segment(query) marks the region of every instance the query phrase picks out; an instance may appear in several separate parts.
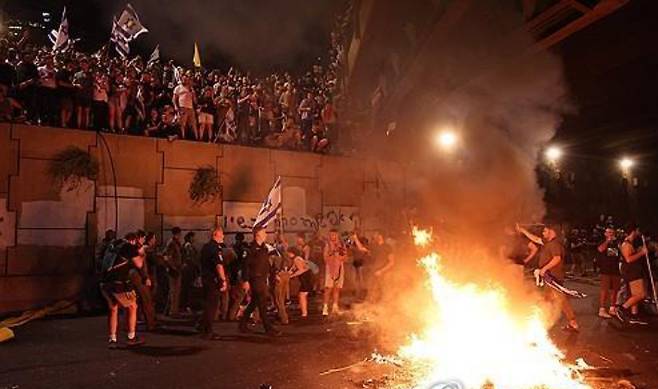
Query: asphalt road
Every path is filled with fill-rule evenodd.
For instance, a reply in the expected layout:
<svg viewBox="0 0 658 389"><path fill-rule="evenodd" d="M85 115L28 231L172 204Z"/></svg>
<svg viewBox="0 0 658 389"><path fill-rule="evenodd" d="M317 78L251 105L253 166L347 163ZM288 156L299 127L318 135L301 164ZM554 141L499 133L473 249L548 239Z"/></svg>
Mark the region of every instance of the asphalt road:
<svg viewBox="0 0 658 389"><path fill-rule="evenodd" d="M396 367L366 363L333 374L319 375L330 369L351 365L368 357L377 344L369 335L365 325L350 325L344 320L325 322L318 317L283 327L284 336L272 339L259 334L239 335L235 323L216 323L216 330L224 339L217 341L203 341L183 323L173 323L162 333L146 334L147 345L134 349L107 350L104 317L84 317L36 321L15 329L16 339L0 345L0 389L11 388L159 388L255 388L267 383L274 388L375 388L379 378L394 376ZM623 331L594 316L595 298L589 297L574 304L583 329L579 335L568 335L559 330L553 331L553 338L571 361L582 356L590 365L612 369L595 375L612 375L614 381L629 373L628 379L639 387L658 388L658 326ZM596 286L582 284L571 284L595 297Z"/></svg>

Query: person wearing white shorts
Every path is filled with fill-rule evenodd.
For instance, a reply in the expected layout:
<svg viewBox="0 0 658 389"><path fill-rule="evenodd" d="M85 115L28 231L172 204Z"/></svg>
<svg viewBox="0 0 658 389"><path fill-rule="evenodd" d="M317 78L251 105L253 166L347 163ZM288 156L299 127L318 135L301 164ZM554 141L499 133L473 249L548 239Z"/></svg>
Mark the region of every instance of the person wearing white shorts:
<svg viewBox="0 0 658 389"><path fill-rule="evenodd" d="M329 240L324 248L325 273L323 301L322 316L329 316L329 311L328 306L330 298L332 298L332 313L339 313L339 304L340 292L343 287L344 281L344 263L347 258L347 250L344 244L339 238L337 230L334 229L329 232Z"/></svg>

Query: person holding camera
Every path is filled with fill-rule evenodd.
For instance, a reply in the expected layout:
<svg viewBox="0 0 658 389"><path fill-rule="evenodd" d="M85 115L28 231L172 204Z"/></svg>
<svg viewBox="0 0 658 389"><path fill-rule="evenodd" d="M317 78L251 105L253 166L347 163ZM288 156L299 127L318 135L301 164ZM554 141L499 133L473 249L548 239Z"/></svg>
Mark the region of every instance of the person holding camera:
<svg viewBox="0 0 658 389"><path fill-rule="evenodd" d="M339 239L338 230L332 229L329 234L329 239L324 248L325 274L322 315L329 316L329 310L328 305L331 298L332 300L332 313L338 314L340 311L339 306L340 292L344 284L344 263L347 258L347 249L343 242Z"/></svg>
<svg viewBox="0 0 658 389"><path fill-rule="evenodd" d="M613 228L609 227L604 229L604 241L599 244L597 248L598 254L598 264L600 271L599 311L598 316L605 319L609 319L616 315L615 309L616 299L621 283L620 264L619 260L620 256L619 246L616 240L615 231Z"/></svg>

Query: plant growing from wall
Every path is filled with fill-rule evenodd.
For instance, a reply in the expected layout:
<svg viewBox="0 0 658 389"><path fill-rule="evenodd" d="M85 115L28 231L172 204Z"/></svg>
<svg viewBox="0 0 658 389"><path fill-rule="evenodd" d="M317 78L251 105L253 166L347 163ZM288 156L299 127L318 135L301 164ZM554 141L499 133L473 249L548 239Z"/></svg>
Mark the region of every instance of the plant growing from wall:
<svg viewBox="0 0 658 389"><path fill-rule="evenodd" d="M76 146L70 146L65 149L57 153L54 158L50 163L48 171L49 175L53 178L58 189L66 188L67 191L72 191L78 189L84 179L92 180L96 180L99 170L99 162L86 151Z"/></svg>
<svg viewBox="0 0 658 389"><path fill-rule="evenodd" d="M199 204L214 200L221 194L221 187L217 170L213 167L209 165L198 168L190 184L188 192L190 197L195 203Z"/></svg>

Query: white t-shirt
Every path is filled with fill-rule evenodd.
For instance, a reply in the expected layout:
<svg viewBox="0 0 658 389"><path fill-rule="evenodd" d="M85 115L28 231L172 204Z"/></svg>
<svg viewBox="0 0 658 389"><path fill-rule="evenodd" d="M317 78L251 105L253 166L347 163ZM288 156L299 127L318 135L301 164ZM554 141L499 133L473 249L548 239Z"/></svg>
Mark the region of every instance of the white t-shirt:
<svg viewBox="0 0 658 389"><path fill-rule="evenodd" d="M177 100L178 104L180 108L184 108L193 109L193 94L191 90L182 84L178 84L180 85L176 86L173 92L174 96Z"/></svg>

